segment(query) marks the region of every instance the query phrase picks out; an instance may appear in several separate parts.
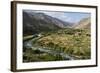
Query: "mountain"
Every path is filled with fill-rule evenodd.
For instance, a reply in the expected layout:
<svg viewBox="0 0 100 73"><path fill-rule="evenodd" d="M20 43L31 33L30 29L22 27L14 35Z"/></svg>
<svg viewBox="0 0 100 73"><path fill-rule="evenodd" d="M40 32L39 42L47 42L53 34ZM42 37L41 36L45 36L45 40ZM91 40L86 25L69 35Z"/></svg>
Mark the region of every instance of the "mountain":
<svg viewBox="0 0 100 73"><path fill-rule="evenodd" d="M90 29L91 27L91 18L89 17L87 18L83 18L81 21L80 19L80 23L79 21L75 27L77 29Z"/></svg>
<svg viewBox="0 0 100 73"><path fill-rule="evenodd" d="M45 14L46 13L41 13L31 12L23 11L23 34L26 35L38 33L44 31L49 31L56 30L68 27L71 27L72 25L72 23L62 21L59 19L53 17Z"/></svg>

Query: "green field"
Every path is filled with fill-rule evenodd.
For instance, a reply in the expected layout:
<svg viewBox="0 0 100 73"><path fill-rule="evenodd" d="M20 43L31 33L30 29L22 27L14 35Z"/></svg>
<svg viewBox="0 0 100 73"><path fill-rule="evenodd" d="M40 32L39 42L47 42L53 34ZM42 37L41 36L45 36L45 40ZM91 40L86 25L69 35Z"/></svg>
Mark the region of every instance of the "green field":
<svg viewBox="0 0 100 73"><path fill-rule="evenodd" d="M36 37L30 40L27 41L30 42L31 40L31 47L23 47L23 62L31 62L46 61L51 61L66 60L62 55L59 54L64 53L62 54L67 55L73 58L74 60L89 59L91 58L91 47L90 49L91 43L90 44L91 40L91 36L90 31L89 29L77 29L65 28L67 29L54 30L56 31L42 32L38 34L42 36L40 36ZM23 41L24 40L28 38L32 37L32 35L27 35L29 36L24 36L24 37ZM47 51L51 52L50 53L46 52ZM38 49L38 48L42 48L43 49ZM44 51L45 49L46 51Z"/></svg>

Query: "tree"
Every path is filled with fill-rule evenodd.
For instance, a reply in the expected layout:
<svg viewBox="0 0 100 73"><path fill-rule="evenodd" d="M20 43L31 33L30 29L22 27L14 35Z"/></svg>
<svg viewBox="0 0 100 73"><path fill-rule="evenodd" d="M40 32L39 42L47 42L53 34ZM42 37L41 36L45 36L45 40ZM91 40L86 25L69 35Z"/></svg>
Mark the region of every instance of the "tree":
<svg viewBox="0 0 100 73"><path fill-rule="evenodd" d="M53 42L49 42L48 45L48 46L53 48L54 47L54 43Z"/></svg>

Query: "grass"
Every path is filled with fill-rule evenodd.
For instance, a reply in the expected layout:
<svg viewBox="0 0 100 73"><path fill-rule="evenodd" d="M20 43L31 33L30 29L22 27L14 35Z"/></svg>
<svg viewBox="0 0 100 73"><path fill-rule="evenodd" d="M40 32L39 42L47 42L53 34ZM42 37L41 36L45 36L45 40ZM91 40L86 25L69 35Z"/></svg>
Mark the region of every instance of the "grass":
<svg viewBox="0 0 100 73"><path fill-rule="evenodd" d="M90 30L86 29L74 29L68 28L70 29L63 29L56 31L45 32L39 33L43 36L42 37L37 39L36 41L35 39L35 43L33 40L33 46L37 47L35 46L50 48L50 49L59 51L67 54L73 57L77 60L84 59L90 59L91 57L91 39ZM56 56L56 57L47 53L35 53L31 48L29 53L28 51L26 52L24 52L24 62L45 61L50 61L63 60L63 58L59 56ZM32 36L28 36L27 38L31 37Z"/></svg>
<svg viewBox="0 0 100 73"><path fill-rule="evenodd" d="M87 59L90 58L90 50L91 52L90 45L91 47L90 42L91 42L90 37L90 31L86 29L82 30L84 29L63 29L65 30L61 30L54 32L50 32L46 33L50 35L47 35L44 37L38 40L37 40L36 44L40 45L39 46L51 48L59 50L66 53L70 55L72 55L76 57L80 57L80 59L85 59L83 58Z"/></svg>
<svg viewBox="0 0 100 73"><path fill-rule="evenodd" d="M50 54L46 53L38 53L36 54L34 50L30 49L28 49L27 52L26 51L23 55L23 60L24 58L23 62L35 62L48 61L54 61L63 60L63 58L62 57L57 55L58 56L54 56ZM33 54L33 52L34 52L34 53Z"/></svg>

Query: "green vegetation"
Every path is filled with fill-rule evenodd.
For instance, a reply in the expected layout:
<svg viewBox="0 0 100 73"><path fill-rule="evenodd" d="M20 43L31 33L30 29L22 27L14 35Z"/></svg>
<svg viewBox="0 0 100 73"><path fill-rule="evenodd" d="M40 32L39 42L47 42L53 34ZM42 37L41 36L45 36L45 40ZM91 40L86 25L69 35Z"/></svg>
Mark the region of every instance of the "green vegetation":
<svg viewBox="0 0 100 73"><path fill-rule="evenodd" d="M60 55L56 55L56 56L46 53L38 51L40 50L35 50L35 51L31 49L27 49L29 50L25 50L27 51L23 53L23 60L24 58L23 62L34 62L47 61L54 61L63 60L63 59Z"/></svg>
<svg viewBox="0 0 100 73"><path fill-rule="evenodd" d="M38 38L34 43L34 39L32 42L32 45L36 47L44 48L45 46L45 49L50 49L56 51L62 52L69 55L69 56L74 57L75 60L84 59L90 59L91 57L91 43L90 45L91 39L90 30L88 29L74 29L69 28L65 29L61 29L57 31L45 32L39 33L43 36L40 38ZM24 52L24 62L31 61L31 62L36 61L54 61L59 60L63 60L65 59L60 56L59 55L55 56L52 55L44 52L41 52L37 50L37 52L33 50L32 49L33 49L33 48L28 51Z"/></svg>

